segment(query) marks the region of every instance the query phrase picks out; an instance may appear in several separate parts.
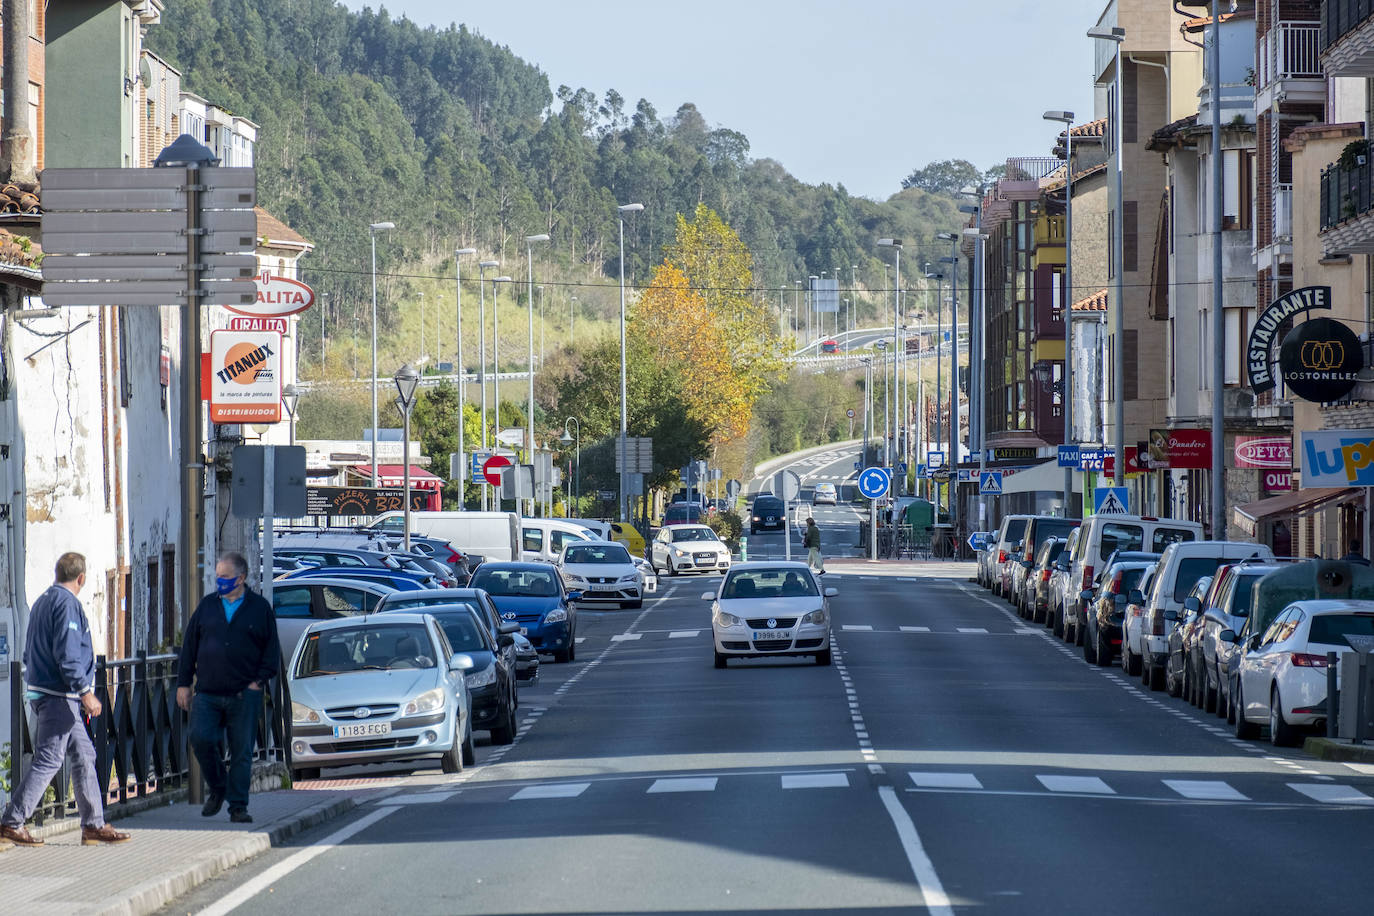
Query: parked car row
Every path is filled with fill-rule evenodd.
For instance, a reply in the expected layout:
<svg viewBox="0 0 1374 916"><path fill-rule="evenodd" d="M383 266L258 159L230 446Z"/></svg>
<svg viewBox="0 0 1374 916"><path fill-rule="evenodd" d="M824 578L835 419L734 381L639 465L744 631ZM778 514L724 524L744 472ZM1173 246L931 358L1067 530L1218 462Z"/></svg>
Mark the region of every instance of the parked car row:
<svg viewBox="0 0 1374 916"><path fill-rule="evenodd" d="M1049 517L1009 516L979 555L978 582L1014 605L1021 617L1043 623L1069 644L1081 646L1085 662L1101 666L1117 664L1152 690L1165 691L1229 722L1238 738L1256 737L1266 727L1272 744L1283 746L1298 743L1307 732L1324 727L1327 716L1327 652L1353 652L1349 636L1374 635L1374 570L1342 561L1276 559L1264 544L1200 540L1200 526L1195 522L1135 516L1093 516L1064 536L1061 526L1035 543L1035 532Z"/></svg>

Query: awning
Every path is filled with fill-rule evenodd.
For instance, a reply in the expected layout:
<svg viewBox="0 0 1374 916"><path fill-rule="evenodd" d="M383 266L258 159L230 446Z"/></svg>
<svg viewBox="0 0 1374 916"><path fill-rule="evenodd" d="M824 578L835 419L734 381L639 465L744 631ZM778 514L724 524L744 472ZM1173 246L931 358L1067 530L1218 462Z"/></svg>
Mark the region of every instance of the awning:
<svg viewBox="0 0 1374 916"><path fill-rule="evenodd" d="M1235 524L1250 536L1255 536L1259 521L1275 518L1297 518L1363 498L1363 488L1328 487L1300 489L1281 495L1234 507L1233 518Z"/></svg>
<svg viewBox="0 0 1374 916"><path fill-rule="evenodd" d="M1003 495L1014 493L1043 492L1063 493L1064 469L1058 466L1056 459L1010 475L1004 475L1002 491ZM1082 480L1080 474L1073 474L1073 492L1082 493Z"/></svg>
<svg viewBox="0 0 1374 916"><path fill-rule="evenodd" d="M410 484L412 489L442 490L443 480L419 466L410 465ZM404 485L404 466L397 464L377 464L378 487L399 487ZM352 465L349 470L354 474L361 477L370 484L372 473L371 464Z"/></svg>

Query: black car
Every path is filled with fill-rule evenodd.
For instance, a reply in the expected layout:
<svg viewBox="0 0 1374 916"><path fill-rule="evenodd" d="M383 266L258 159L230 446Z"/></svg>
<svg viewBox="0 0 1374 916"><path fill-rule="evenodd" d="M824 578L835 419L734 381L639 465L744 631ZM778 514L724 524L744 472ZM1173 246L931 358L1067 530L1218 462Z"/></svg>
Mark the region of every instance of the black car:
<svg viewBox="0 0 1374 916"><path fill-rule="evenodd" d="M760 530L784 530L786 523L786 513L784 504L782 499L770 494L766 494L756 497L753 503L750 520L750 533L755 534Z"/></svg>
<svg viewBox="0 0 1374 916"><path fill-rule="evenodd" d="M1123 633L1124 612L1128 601L1136 600L1142 578L1155 564L1155 560L1122 560L1106 566L1097 592L1081 602L1084 608L1083 634L1082 645L1085 660L1104 667L1110 665L1120 650Z"/></svg>
<svg viewBox="0 0 1374 916"><path fill-rule="evenodd" d="M1019 615L1039 623L1046 622L1049 600L1049 587L1054 563L1061 557L1067 543L1067 538L1059 537L1049 537L1041 545L1026 578L1023 597L1019 607Z"/></svg>
<svg viewBox="0 0 1374 916"><path fill-rule="evenodd" d="M492 744L512 744L515 735L517 698L513 654L504 650L514 645L510 633L501 633L494 642L486 624L471 605L463 603L428 607L419 610L434 617L443 630L454 652L467 654L473 661L473 667L464 674L471 705L470 711L472 728L490 730ZM415 613L416 609L392 610L401 613Z"/></svg>

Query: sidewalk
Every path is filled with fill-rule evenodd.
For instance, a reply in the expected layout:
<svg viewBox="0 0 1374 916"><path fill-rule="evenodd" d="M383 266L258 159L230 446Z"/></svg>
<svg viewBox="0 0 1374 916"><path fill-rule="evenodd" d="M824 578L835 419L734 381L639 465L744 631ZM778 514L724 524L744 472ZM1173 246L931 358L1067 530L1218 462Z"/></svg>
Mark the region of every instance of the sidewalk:
<svg viewBox="0 0 1374 916"><path fill-rule="evenodd" d="M253 824L231 824L225 808L214 818L201 818L199 806L183 802L142 812L112 823L133 835L129 842L110 846L81 846L79 830L49 835L43 847L0 846L0 894L5 912L28 916L78 914L120 914L126 916L155 912L196 886L307 829L350 810L372 795L374 790L359 791L282 790L253 794L249 807Z"/></svg>

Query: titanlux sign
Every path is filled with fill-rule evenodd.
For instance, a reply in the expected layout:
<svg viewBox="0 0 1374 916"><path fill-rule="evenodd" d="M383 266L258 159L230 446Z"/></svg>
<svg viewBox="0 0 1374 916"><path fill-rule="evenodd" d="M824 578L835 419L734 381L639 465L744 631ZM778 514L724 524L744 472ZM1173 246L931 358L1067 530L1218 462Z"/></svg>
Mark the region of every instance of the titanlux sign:
<svg viewBox="0 0 1374 916"><path fill-rule="evenodd" d="M1293 393L1309 401L1327 402L1341 399L1355 387L1359 371L1365 366L1360 340L1347 326L1331 318L1313 318L1294 328L1285 338L1280 349L1280 370L1285 383Z"/></svg>
<svg viewBox="0 0 1374 916"><path fill-rule="evenodd" d="M1281 325L1294 315L1315 309L1331 309L1331 289L1327 286L1310 286L1294 290L1276 300L1260 314L1250 334L1247 352L1247 368L1252 390L1257 394L1273 389L1276 385L1271 368L1271 354L1275 338Z"/></svg>

